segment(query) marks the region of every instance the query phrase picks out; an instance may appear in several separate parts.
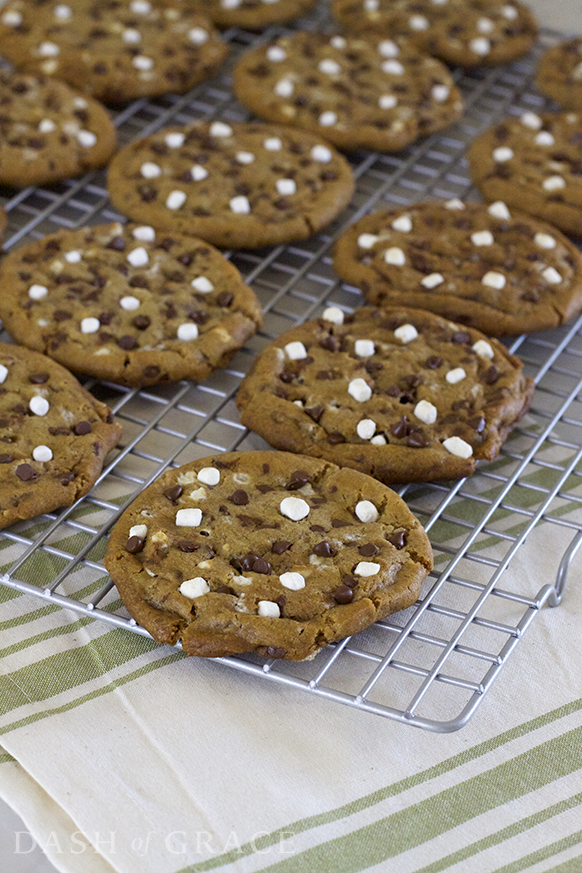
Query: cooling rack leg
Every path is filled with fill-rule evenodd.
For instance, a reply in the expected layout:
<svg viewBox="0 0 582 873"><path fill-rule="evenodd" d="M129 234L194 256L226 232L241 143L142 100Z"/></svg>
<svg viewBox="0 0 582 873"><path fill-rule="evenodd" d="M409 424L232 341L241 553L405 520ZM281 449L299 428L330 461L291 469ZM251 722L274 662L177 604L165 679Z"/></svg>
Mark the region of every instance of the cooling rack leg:
<svg viewBox="0 0 582 873"><path fill-rule="evenodd" d="M573 560L579 548L582 544L582 531L578 531L565 552L562 558L557 572L555 585L547 599L547 604L552 607L559 605L563 596L567 576Z"/></svg>

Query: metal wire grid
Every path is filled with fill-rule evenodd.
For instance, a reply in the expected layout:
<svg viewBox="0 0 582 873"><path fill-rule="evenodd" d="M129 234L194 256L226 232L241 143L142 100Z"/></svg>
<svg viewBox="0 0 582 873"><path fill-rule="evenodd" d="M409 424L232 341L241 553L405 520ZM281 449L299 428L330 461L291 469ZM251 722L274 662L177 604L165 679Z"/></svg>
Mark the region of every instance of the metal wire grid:
<svg viewBox="0 0 582 873"><path fill-rule="evenodd" d="M569 567L582 540L582 318L562 328L515 339L509 347L520 356L538 384L531 411L511 436L496 462L481 465L473 477L459 482L404 486L398 490L431 536L436 566L415 606L321 652L314 660L300 663L262 660L249 655L215 660L232 668L428 730L458 730L472 715L542 605L558 605ZM560 37L546 32L531 56L501 69L456 75L466 101L465 115L453 128L397 155L358 153L350 156L357 183L353 202L336 222L304 243L254 252L227 252L264 305L264 327L226 368L199 385L183 382L136 391L88 379L86 387L111 406L124 428L124 438L90 494L68 509L0 531L0 545L17 551L0 580L6 586L144 636L150 635L128 617L102 564L107 533L133 497L170 465L178 465L220 451L267 447L260 438L242 429L233 399L255 353L289 327L314 316L332 302L348 311L363 303L358 289L339 283L331 270L330 249L347 224L386 202L405 205L425 199L473 196L463 153L474 135L507 114L549 108L531 84L539 53ZM121 219L109 204L103 171L47 189L25 189L5 201L9 225L5 249L58 230ZM117 114L116 122L122 144L170 124L182 124L198 118L248 119L248 113L231 97L229 65L221 75L186 96L137 101ZM507 581L506 569L514 558L522 554L527 537L541 533L556 553L556 579ZM236 58L246 47L282 34L289 28L272 28L260 37L235 29L226 34ZM323 5L304 25L317 29L327 22ZM41 555L55 571L38 583L38 568Z"/></svg>

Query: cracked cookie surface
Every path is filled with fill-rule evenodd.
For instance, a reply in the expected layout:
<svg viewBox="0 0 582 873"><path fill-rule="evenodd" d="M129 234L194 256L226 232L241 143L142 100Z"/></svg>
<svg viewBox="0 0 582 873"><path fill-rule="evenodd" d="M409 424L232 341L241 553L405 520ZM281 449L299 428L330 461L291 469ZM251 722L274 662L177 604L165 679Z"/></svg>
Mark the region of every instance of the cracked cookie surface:
<svg viewBox="0 0 582 873"><path fill-rule="evenodd" d="M321 138L278 125L233 123L217 121L158 132L121 150L109 166L108 185L112 201L122 213L136 220L144 220L160 229L196 235L220 247L252 248L307 238L334 219L348 203L353 193L353 178L348 161Z"/></svg>
<svg viewBox="0 0 582 873"><path fill-rule="evenodd" d="M407 40L332 36L316 33L298 32L270 44L246 51L234 69L233 86L239 100L262 118L321 134L340 149L351 150L362 148L380 151L397 151L418 139L446 127L461 115L463 106L461 96L447 68L437 60L419 53Z"/></svg>
<svg viewBox="0 0 582 873"><path fill-rule="evenodd" d="M507 207L501 200L488 205L451 200L446 202L430 202L383 210L358 220L340 237L334 251L334 269L342 279L362 289L367 301L375 305L405 305L428 310L496 336L546 329L560 325L582 309L582 257L578 249L555 227Z"/></svg>
<svg viewBox="0 0 582 873"><path fill-rule="evenodd" d="M521 362L497 340L423 310L391 307L380 309L365 307L347 316L337 307L327 307L322 317L285 332L256 358L236 395L242 423L277 449L320 457L342 466L350 466L388 483L460 478L472 474L478 460L495 458L509 432L527 411L534 385L523 373Z"/></svg>
<svg viewBox="0 0 582 873"><path fill-rule="evenodd" d="M66 369L45 356L11 344L0 343L0 528L72 504L91 489L101 471L106 453L119 442L121 427L115 423L108 407L91 396Z"/></svg>
<svg viewBox="0 0 582 873"><path fill-rule="evenodd" d="M19 343L45 353L74 371L132 386L142 386L183 379L202 381L217 367L225 366L233 355L256 330L261 321L260 308L254 292L243 281L238 271L211 245L195 238L156 232L151 226L114 223L71 231L62 231L22 247L2 260L0 270L3 292L0 301L0 316L8 333Z"/></svg>
<svg viewBox="0 0 582 873"><path fill-rule="evenodd" d="M398 494L368 476L315 459L278 452L260 451L231 453L205 458L165 473L131 503L111 532L105 564L130 614L161 643L175 644L179 639L186 654L216 657L251 651L266 657L296 660L312 657L325 645L344 638L397 611L414 604L433 562L427 535Z"/></svg>

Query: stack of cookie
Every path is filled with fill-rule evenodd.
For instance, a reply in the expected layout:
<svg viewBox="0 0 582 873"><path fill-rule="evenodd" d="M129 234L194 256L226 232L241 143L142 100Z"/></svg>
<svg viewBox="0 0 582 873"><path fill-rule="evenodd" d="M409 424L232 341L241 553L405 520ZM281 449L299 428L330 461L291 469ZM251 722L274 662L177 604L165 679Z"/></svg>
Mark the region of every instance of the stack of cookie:
<svg viewBox="0 0 582 873"><path fill-rule="evenodd" d="M339 217L354 195L354 178L345 151L395 152L454 123L463 114L463 98L448 67L503 64L530 49L537 25L524 4L502 0L333 0L334 34L299 30L244 52L233 69L233 91L262 122L205 121L164 129L116 151L115 129L103 105L188 90L220 69L229 51L217 28L262 28L309 13L316 0L125 0L106 9L94 0L55 4L10 0L0 10L0 46L18 72L1 74L0 183L13 186L54 183L107 164L111 202L129 221L55 233L5 256L0 266L0 317L17 345L0 346L1 455L0 527L69 504L90 491L121 431L110 413L78 384L70 372L137 388L180 379L199 381L229 361L262 324L258 299L218 248L254 249L307 239ZM529 408L534 386L519 361L494 337L557 326L582 310L582 258L564 234L579 235L582 119L571 112L512 119L476 138L469 155L474 178L489 205L447 201L379 211L348 227L335 246L333 265L338 277L360 289L368 305L352 313L329 305L320 317L283 334L256 358L236 397L242 421L276 450L218 455L165 473L128 508L112 531L106 563L129 611L161 643L181 642L186 653L211 657L250 651L266 657L301 659L415 601L433 564L428 537L389 484L461 478L497 456L505 439ZM542 61L539 87L571 110L580 107L574 86L582 77L581 45L572 43Z"/></svg>

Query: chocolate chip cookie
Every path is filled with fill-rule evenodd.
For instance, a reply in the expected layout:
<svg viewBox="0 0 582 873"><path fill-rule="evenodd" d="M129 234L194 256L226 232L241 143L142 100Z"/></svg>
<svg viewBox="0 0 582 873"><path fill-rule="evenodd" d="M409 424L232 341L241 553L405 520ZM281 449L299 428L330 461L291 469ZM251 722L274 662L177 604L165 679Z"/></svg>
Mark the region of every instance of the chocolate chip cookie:
<svg viewBox="0 0 582 873"><path fill-rule="evenodd" d="M316 33L299 32L245 52L234 69L233 86L239 100L262 118L318 133L343 150L367 149L384 152L398 151L416 140L448 126L461 115L463 107L461 95L445 66L435 59L421 54L406 40L332 36Z"/></svg>
<svg viewBox="0 0 582 873"><path fill-rule="evenodd" d="M106 453L119 442L121 427L113 421L113 417L106 405L96 400L61 366L43 355L10 344L0 343L0 529L19 521L72 504L91 489L101 471Z"/></svg>
<svg viewBox="0 0 582 873"><path fill-rule="evenodd" d="M452 65L461 67L492 66L505 63L518 57L530 49L537 35L537 23L529 9L522 3L504 0L332 0L332 10L335 17L351 33L363 31L385 36L404 35L422 50Z"/></svg>
<svg viewBox="0 0 582 873"><path fill-rule="evenodd" d="M388 484L458 478L472 474L479 459L495 459L508 433L527 411L534 383L523 375L521 363L499 341L420 309L365 307L348 316L338 307L327 307L322 317L287 331L260 354L240 386L237 398L242 423L257 433L275 448L315 456L365 472Z"/></svg>
<svg viewBox="0 0 582 873"><path fill-rule="evenodd" d="M399 495L368 476L315 459L275 451L232 453L205 458L162 475L135 500L118 521L111 534L105 564L130 614L159 642L173 645L180 641L187 655L217 657L246 652L273 658L297 660L313 657L322 647L360 631L377 620L413 604L432 565L431 547L424 531Z"/></svg>
<svg viewBox="0 0 582 873"><path fill-rule="evenodd" d="M11 72L0 69L0 184L18 187L47 184L78 175L105 164L116 149L116 130L107 112L97 101L83 95L62 82L42 76L38 77Z"/></svg>
<svg viewBox="0 0 582 873"><path fill-rule="evenodd" d="M48 3L44 0L9 0L0 11L0 43L3 55L20 70L54 76L107 103L117 103L141 97L185 92L216 72L229 50L208 19L182 3L162 0L76 0L67 4Z"/></svg>
<svg viewBox="0 0 582 873"><path fill-rule="evenodd" d="M111 224L70 231L62 231L17 249L0 264L0 316L8 333L19 343L45 353L72 370L133 387L183 379L204 380L215 368L224 366L260 324L260 308L253 291L244 284L237 270L212 246L196 238L157 233L151 226Z"/></svg>
<svg viewBox="0 0 582 873"><path fill-rule="evenodd" d="M316 0L194 0L194 5L220 28L239 27L253 30L264 28L274 24L287 22L307 14L315 4Z"/></svg>
<svg viewBox="0 0 582 873"><path fill-rule="evenodd" d="M548 113L540 115L527 111L519 118L508 118L477 136L471 144L468 154L471 177L486 200L503 200L510 206L544 219L573 237L582 237L582 113Z"/></svg>
<svg viewBox="0 0 582 873"><path fill-rule="evenodd" d="M367 300L375 305L411 306L426 309L495 336L534 331L558 326L582 309L582 257L578 249L556 228L513 210L500 201L488 205L455 201L429 202L402 208L386 209L357 221L340 237L334 251L334 269L342 279L362 289Z"/></svg>
<svg viewBox="0 0 582 873"><path fill-rule="evenodd" d="M540 60L536 74L536 85L542 93L554 100L565 109L582 110L582 36L549 48Z"/></svg>
<svg viewBox="0 0 582 873"><path fill-rule="evenodd" d="M108 183L111 199L121 212L136 220L146 221L160 230L197 235L220 247L252 248L308 238L334 219L351 199L354 184L350 166L343 157L318 136L276 125L233 123L214 121L161 131L132 144L120 151L110 165Z"/></svg>

